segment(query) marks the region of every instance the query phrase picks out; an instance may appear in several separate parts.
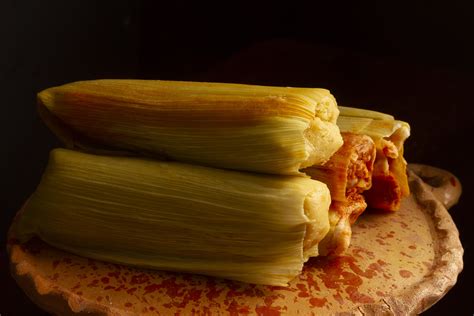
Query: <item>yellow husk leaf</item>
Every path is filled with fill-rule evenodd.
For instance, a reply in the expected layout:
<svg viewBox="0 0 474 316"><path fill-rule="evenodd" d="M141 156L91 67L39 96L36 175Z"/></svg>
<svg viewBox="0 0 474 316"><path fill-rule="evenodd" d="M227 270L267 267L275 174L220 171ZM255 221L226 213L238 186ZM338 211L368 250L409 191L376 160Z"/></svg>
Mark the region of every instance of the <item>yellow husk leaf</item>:
<svg viewBox="0 0 474 316"><path fill-rule="evenodd" d="M51 153L49 164L37 189L27 203L15 229L18 238L24 242L35 235L56 247L87 257L134 266L203 274L254 283L284 286L301 271L304 262L310 257L318 254L318 243L329 230L328 210L330 202L330 195L326 185L308 178L251 174L176 163L126 157L99 156L58 148Z"/></svg>
<svg viewBox="0 0 474 316"><path fill-rule="evenodd" d="M367 118L381 120L394 120L394 117L392 115L376 111L358 108L351 107L339 106L340 114L341 116L350 117L354 117Z"/></svg>
<svg viewBox="0 0 474 316"><path fill-rule="evenodd" d="M38 94L40 111L45 122L69 147L94 151L107 147L124 150L140 155L166 157L175 160L221 168L289 175L299 175L299 169L316 164L323 164L343 144L336 122L339 113L335 99L328 91L323 89L272 87L232 84L146 80L97 80L77 82L47 89Z"/></svg>

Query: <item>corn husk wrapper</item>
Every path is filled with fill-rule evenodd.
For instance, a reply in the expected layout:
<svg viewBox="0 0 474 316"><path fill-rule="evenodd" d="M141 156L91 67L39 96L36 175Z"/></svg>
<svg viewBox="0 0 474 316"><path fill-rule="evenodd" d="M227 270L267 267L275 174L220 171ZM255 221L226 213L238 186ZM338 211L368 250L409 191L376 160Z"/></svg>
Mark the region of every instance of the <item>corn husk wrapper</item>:
<svg viewBox="0 0 474 316"><path fill-rule="evenodd" d="M300 174L299 169L327 161L343 144L336 122L339 113L335 99L328 90L320 89L254 86L250 85L149 80L96 80L76 82L44 90L38 94L40 114L48 125L69 148L77 148L97 153L124 151L126 154L156 157L221 168L288 175Z"/></svg>
<svg viewBox="0 0 474 316"><path fill-rule="evenodd" d="M20 240L25 241L35 236L56 247L85 257L141 267L201 274L254 283L284 286L302 271L303 263L310 257L318 255L318 243L329 230L328 210L330 202L330 192L325 184L308 178L251 174L176 163L126 157L99 156L58 148L51 153L49 164L37 189L26 204L15 229Z"/></svg>

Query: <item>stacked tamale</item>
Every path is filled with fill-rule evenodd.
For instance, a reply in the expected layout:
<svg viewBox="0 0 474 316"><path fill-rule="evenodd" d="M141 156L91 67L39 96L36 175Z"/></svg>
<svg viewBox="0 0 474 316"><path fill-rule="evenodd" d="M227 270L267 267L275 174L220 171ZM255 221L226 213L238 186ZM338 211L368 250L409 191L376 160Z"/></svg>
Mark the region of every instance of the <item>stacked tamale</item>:
<svg viewBox="0 0 474 316"><path fill-rule="evenodd" d="M372 174L377 171L385 190L388 177L395 178L404 172L403 143L408 134L396 131L400 124L392 118L347 108L342 125L338 123L339 110L333 96L325 89L273 87L233 84L132 80L97 80L72 83L42 91L38 96L39 111L46 124L65 144L68 149L56 149L51 152L48 166L37 189L26 204L16 227L17 237L24 242L35 236L54 246L86 257L142 267L202 274L259 284L284 285L301 272L303 265L310 257L343 253L350 240L350 226L367 206L364 196L378 204ZM377 120L392 123L392 132L377 132ZM364 127L357 129L349 124L360 118L369 120ZM387 209L396 209L398 201L384 204ZM388 146L397 150L388 154ZM344 127L342 136L338 124Z"/></svg>

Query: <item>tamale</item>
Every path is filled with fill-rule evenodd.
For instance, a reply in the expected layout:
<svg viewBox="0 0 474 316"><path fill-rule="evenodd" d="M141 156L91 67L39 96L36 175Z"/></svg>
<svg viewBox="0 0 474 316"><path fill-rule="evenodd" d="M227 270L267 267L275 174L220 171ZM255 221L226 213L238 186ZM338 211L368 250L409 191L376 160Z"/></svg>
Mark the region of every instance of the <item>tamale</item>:
<svg viewBox="0 0 474 316"><path fill-rule="evenodd" d="M337 123L342 132L349 132L367 135L371 137L374 141L377 149L376 157L372 179L373 184L371 189L364 193L367 202L370 207L386 210L394 211L399 209L402 198L410 194L406 169L407 164L403 156L404 150L404 143L410 135L410 127L408 123L397 120L392 116L384 113L362 109L346 107L339 107L341 114L338 118Z"/></svg>
<svg viewBox="0 0 474 316"><path fill-rule="evenodd" d="M365 135L361 135L344 132L342 134L344 142L343 146L333 155L329 161L322 165L309 167L303 170L312 178L326 183L330 189L332 201L329 211L330 227L330 231L319 245L319 250L321 255L341 255L349 246L352 233L351 226L366 208L367 204L362 193L372 187L372 176L376 152L375 144L371 138Z"/></svg>
<svg viewBox="0 0 474 316"><path fill-rule="evenodd" d="M70 149L77 148L94 152L101 152L105 149L121 149L128 153L156 157L221 168L288 175L300 174L299 169L327 161L343 143L336 121L339 113L335 99L328 90L307 88L273 87L237 84L144 80L96 80L76 82L44 90L38 94L40 114L48 125Z"/></svg>
<svg viewBox="0 0 474 316"><path fill-rule="evenodd" d="M23 242L35 236L54 246L79 255L106 261L148 268L203 274L252 283L283 286L302 271L303 264L309 257L318 255L318 243L329 230L328 210L330 203L330 194L326 185L307 177L255 174L132 157L102 156L57 148L51 152L47 168L38 187L26 204L15 228L16 235Z"/></svg>

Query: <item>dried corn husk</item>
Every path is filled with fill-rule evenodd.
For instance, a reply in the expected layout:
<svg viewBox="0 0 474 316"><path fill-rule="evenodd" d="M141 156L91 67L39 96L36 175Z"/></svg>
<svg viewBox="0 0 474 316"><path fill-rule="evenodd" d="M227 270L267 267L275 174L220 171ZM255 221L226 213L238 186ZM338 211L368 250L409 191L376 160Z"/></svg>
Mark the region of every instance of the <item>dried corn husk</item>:
<svg viewBox="0 0 474 316"><path fill-rule="evenodd" d="M78 148L95 152L113 149L125 150L129 153L169 159L221 168L289 175L299 174L299 169L327 161L343 143L336 122L339 113L335 99L326 89L273 87L233 84L147 80L96 80L76 82L44 90L38 94L40 112L46 123L65 143L69 148Z"/></svg>
<svg viewBox="0 0 474 316"><path fill-rule="evenodd" d="M326 184L304 177L262 175L223 170L177 163L125 157L99 156L58 148L51 153L49 164L37 189L26 204L16 227L16 235L24 242L35 235L54 246L82 256L141 267L203 274L259 284L284 285L301 272L303 264L309 257L318 255L318 243L329 230L328 210L330 202L330 194Z"/></svg>

